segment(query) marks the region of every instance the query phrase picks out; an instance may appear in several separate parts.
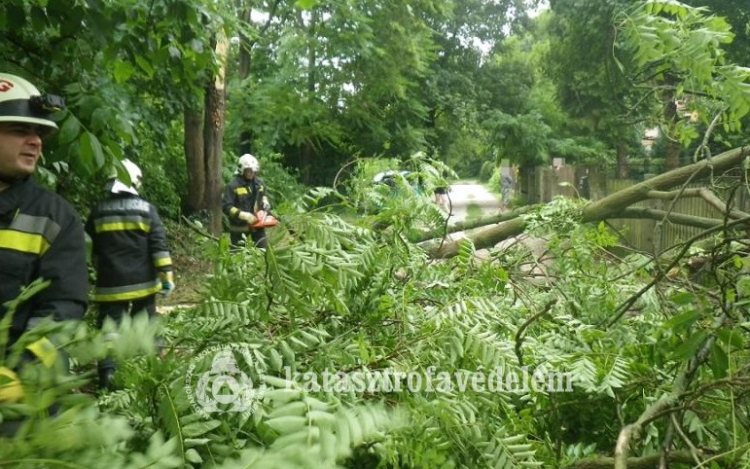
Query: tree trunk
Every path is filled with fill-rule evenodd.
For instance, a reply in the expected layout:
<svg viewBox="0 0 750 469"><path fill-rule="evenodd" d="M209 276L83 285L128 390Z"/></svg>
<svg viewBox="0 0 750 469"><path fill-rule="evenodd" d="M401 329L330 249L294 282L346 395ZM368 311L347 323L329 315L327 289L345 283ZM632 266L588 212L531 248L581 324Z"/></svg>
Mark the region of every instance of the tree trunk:
<svg viewBox="0 0 750 469"><path fill-rule="evenodd" d="M628 153L628 149L625 141L621 138L619 138L617 144L617 175L618 179L629 179Z"/></svg>
<svg viewBox="0 0 750 469"><path fill-rule="evenodd" d="M208 208L205 197L206 191L206 182L204 160L203 117L202 112L187 108L184 112L184 150L186 155L188 188L186 210L188 214Z"/></svg>
<svg viewBox="0 0 750 469"><path fill-rule="evenodd" d="M225 116L226 98L225 83L226 59L228 48L228 42L224 36L217 39L216 51L221 63L220 69L214 81L208 83L205 99L204 150L205 156L206 202L211 214L210 232L215 235L219 235L222 230L221 198L224 182L222 177L223 159L223 143Z"/></svg>
<svg viewBox="0 0 750 469"><path fill-rule="evenodd" d="M223 187L222 170L222 160L225 100L224 95L224 89L217 89L212 83L208 88L206 94L206 124L204 128L205 150L206 202L211 214L210 232L215 235L220 234L222 229L221 220L221 195Z"/></svg>
<svg viewBox="0 0 750 469"><path fill-rule="evenodd" d="M242 80L246 79L250 74L251 66L251 50L253 43L247 35L241 33L240 40L238 77ZM251 19L252 8L246 8L241 12L242 21L247 24L251 24L252 17Z"/></svg>
<svg viewBox="0 0 750 469"><path fill-rule="evenodd" d="M667 144L666 153L665 164L665 168L668 170L677 169L680 165L680 147L679 143L669 140Z"/></svg>
<svg viewBox="0 0 750 469"><path fill-rule="evenodd" d="M705 160L664 173L588 204L582 209L580 221L584 223L601 221L614 218L627 218L666 217L666 212L642 210L630 206L653 197L662 198L654 191L663 191L690 182L702 180L712 174L718 174L734 167L740 167L745 158L750 152L750 147L732 149L709 160ZM501 241L524 232L526 225L522 217L517 217L512 219L468 233L466 237L472 240L476 249L490 248ZM433 258L445 258L457 255L460 241L442 243L442 238L434 238L420 244ZM699 227L707 227L711 225L710 220L701 217L679 216L671 214L671 221Z"/></svg>
<svg viewBox="0 0 750 469"><path fill-rule="evenodd" d="M667 91L664 100L664 117L668 127L668 131L666 132L667 144L665 159L665 170L672 170L679 167L680 145L675 140L673 129L675 129L679 119L676 100L674 93L671 89L671 87L675 81L674 77L667 76L666 79L667 88L671 91Z"/></svg>
<svg viewBox="0 0 750 469"><path fill-rule="evenodd" d="M565 469L612 469L615 464L615 458L611 457L595 457L590 459L580 460L573 464L566 467ZM653 469L658 467L662 456L661 452L649 455L638 457L633 457L628 459L628 469ZM686 450L681 451L673 451L668 454L667 459L670 463L690 465L694 465L695 461L691 453Z"/></svg>
<svg viewBox="0 0 750 469"><path fill-rule="evenodd" d="M536 197L536 189L534 183L536 170L534 165L530 164L522 164L519 169L519 181L517 181L517 186L522 199L528 204L533 204L537 202Z"/></svg>

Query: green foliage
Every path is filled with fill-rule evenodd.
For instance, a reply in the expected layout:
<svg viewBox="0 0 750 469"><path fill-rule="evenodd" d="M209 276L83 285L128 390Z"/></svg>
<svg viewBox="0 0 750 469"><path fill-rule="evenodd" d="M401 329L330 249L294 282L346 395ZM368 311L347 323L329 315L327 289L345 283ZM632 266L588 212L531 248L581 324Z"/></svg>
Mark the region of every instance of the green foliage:
<svg viewBox="0 0 750 469"><path fill-rule="evenodd" d="M478 176L478 180L483 183L489 182L495 170L495 165L494 161L485 161L482 165L481 169Z"/></svg>
<svg viewBox="0 0 750 469"><path fill-rule="evenodd" d="M692 115L691 119L682 118L670 124L671 137L679 140L684 147L700 136L696 130L696 120L707 126L715 118L725 133L734 133L741 130L741 120L750 110L750 70L727 62L724 48L735 37L726 18L711 15L707 7L693 7L677 2L655 0L646 2L635 8L622 21L619 28L622 34L621 49L632 55L635 68L628 74L652 77L653 82L670 91L674 99L684 101L685 109L680 111L683 116ZM702 96L709 99L694 99Z"/></svg>

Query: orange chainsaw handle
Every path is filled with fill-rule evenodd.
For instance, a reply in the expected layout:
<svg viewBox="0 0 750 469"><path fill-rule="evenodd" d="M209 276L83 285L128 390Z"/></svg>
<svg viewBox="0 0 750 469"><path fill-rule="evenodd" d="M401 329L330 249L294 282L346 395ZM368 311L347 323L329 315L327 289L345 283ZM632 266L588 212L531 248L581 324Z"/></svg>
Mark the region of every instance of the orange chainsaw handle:
<svg viewBox="0 0 750 469"><path fill-rule="evenodd" d="M251 228L259 228L272 227L278 225L278 220L274 216L270 215L264 210L259 210L256 214L256 218L259 220L254 224L250 225Z"/></svg>

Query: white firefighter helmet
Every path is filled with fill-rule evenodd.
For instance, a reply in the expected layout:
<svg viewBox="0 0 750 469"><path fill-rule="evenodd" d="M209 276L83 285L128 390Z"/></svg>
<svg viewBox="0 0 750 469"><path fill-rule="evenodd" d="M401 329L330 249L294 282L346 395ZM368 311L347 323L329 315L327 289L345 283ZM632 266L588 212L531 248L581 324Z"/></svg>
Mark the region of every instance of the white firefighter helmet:
<svg viewBox="0 0 750 469"><path fill-rule="evenodd" d="M16 122L36 124L47 127L51 130L58 129L57 123L50 119L52 114L63 109L66 105L61 97L47 94L41 94L39 90L27 80L12 74L0 73L0 122Z"/></svg>
<svg viewBox="0 0 750 469"><path fill-rule="evenodd" d="M140 188L142 180L142 172L138 165L128 159L126 159L121 162L127 173L130 180L130 184L127 184L119 179L116 179L109 190L113 193L129 192L135 195L138 195L137 189ZM117 178L117 169L114 167L110 173L110 178Z"/></svg>
<svg viewBox="0 0 750 469"><path fill-rule="evenodd" d="M248 153L249 154L244 154L240 157L238 162L239 166L240 172L244 172L247 169L249 169L256 173L260 171L260 166L259 162L256 157Z"/></svg>

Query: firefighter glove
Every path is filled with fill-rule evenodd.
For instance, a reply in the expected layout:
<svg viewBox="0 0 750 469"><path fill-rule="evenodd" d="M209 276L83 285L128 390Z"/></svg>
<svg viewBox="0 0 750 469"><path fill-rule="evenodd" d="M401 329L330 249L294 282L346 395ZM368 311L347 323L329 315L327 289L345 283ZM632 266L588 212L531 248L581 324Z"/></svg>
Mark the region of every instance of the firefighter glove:
<svg viewBox="0 0 750 469"><path fill-rule="evenodd" d="M271 205L267 197L264 196L262 199L262 203L261 207L263 211L268 212L271 210Z"/></svg>
<svg viewBox="0 0 750 469"><path fill-rule="evenodd" d="M159 277L161 281L162 287L160 294L165 297L170 295L174 289L175 285L173 277L173 271L167 271L165 272L160 272Z"/></svg>
<svg viewBox="0 0 750 469"><path fill-rule="evenodd" d="M246 222L251 225L257 223L258 220L256 216L250 212L241 211L238 215L238 219L239 219Z"/></svg>

